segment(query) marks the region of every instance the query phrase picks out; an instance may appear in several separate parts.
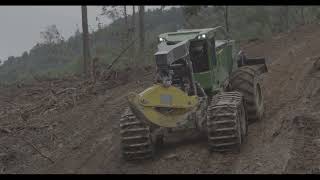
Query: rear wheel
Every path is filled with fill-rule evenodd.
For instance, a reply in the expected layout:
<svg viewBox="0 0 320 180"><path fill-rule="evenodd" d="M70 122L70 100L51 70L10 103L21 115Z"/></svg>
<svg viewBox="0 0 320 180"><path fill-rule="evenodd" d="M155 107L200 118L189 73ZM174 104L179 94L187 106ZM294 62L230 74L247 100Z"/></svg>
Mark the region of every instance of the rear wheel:
<svg viewBox="0 0 320 180"><path fill-rule="evenodd" d="M231 73L230 79L231 91L237 91L241 92L244 96L246 112L247 112L248 118L249 123L251 123L259 120L262 119L264 111L264 106L261 85L258 79L259 73L258 69L255 68L251 66L243 66Z"/></svg>
<svg viewBox="0 0 320 180"><path fill-rule="evenodd" d="M133 114L129 108L128 108L120 120L120 127L121 145L122 155L125 160L129 160L146 159L152 158L154 154L154 144L152 141L152 139L149 126L144 123L140 120Z"/></svg>
<svg viewBox="0 0 320 180"><path fill-rule="evenodd" d="M247 132L247 122L246 113L244 107L244 103L242 94L238 92L224 92L214 96L208 109L207 125L207 129L208 141L210 150L222 152L227 151L240 151L240 147L246 138Z"/></svg>

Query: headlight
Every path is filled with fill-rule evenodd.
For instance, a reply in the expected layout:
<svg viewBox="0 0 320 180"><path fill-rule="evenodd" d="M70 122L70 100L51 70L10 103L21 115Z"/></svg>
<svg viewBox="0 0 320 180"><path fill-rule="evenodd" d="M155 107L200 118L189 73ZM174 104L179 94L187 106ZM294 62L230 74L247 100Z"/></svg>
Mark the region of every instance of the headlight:
<svg viewBox="0 0 320 180"><path fill-rule="evenodd" d="M160 43L161 42L165 41L165 39L161 37L159 39Z"/></svg>
<svg viewBox="0 0 320 180"><path fill-rule="evenodd" d="M206 35L204 34L200 35L196 38L200 40L201 39L205 39L206 37Z"/></svg>

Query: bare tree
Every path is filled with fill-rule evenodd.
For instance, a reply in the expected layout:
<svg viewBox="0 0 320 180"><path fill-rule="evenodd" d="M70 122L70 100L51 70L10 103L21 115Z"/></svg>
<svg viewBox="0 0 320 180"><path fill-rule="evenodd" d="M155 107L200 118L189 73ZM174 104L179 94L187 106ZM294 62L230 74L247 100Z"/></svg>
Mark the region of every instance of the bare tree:
<svg viewBox="0 0 320 180"><path fill-rule="evenodd" d="M125 6L123 6L123 11L125 20L125 24L128 30L128 26L127 13L127 7Z"/></svg>
<svg viewBox="0 0 320 180"><path fill-rule="evenodd" d="M289 6L285 6L285 19L286 27L286 31L289 31Z"/></svg>
<svg viewBox="0 0 320 180"><path fill-rule="evenodd" d="M132 18L131 22L132 20L131 24L132 23L131 27L132 31L132 36L134 40L136 39L137 35L136 26L137 22L136 13L135 6L132 6ZM130 61L131 63L135 62L135 61L137 54L137 45L136 40L133 44L132 53L133 53L133 57L131 59L130 57Z"/></svg>
<svg viewBox="0 0 320 180"><path fill-rule="evenodd" d="M113 20L117 19L121 17L120 11L117 6L104 6L102 7L102 11L101 15L104 15L112 19Z"/></svg>
<svg viewBox="0 0 320 180"><path fill-rule="evenodd" d="M225 21L226 31L229 32L229 24L228 19L229 21L228 12L228 6L225 6L225 19L224 17Z"/></svg>
<svg viewBox="0 0 320 180"><path fill-rule="evenodd" d="M300 13L303 26L305 23L304 9L304 6L301 6L300 9Z"/></svg>
<svg viewBox="0 0 320 180"><path fill-rule="evenodd" d="M56 26L57 25L49 25L51 26L47 26L45 30L41 32L40 31L40 35L43 40L45 44L49 44L60 43L63 39L62 35L61 35Z"/></svg>
<svg viewBox="0 0 320 180"><path fill-rule="evenodd" d="M133 13L132 14L132 28L134 32L135 30L135 20L136 22L135 13L135 6L132 6Z"/></svg>
<svg viewBox="0 0 320 180"><path fill-rule="evenodd" d="M98 30L101 30L103 26L102 22L101 22L99 17L97 15L96 19Z"/></svg>
<svg viewBox="0 0 320 180"><path fill-rule="evenodd" d="M200 12L202 9L203 8L207 6L183 6L182 9L183 14L185 21L185 25L183 25L189 28L195 28L195 24L197 24L193 21L191 21L193 17L194 17L198 16Z"/></svg>
<svg viewBox="0 0 320 180"><path fill-rule="evenodd" d="M88 66L90 59L89 42L88 26L87 11L87 7L85 6L81 6L82 17L82 21L83 37L83 55L84 57L83 70L86 77L88 74Z"/></svg>
<svg viewBox="0 0 320 180"><path fill-rule="evenodd" d="M162 12L165 8L167 6L162 5L161 7L160 5L160 11Z"/></svg>
<svg viewBox="0 0 320 180"><path fill-rule="evenodd" d="M101 15L105 15L113 20L123 17L124 18L124 22L127 29L128 29L128 20L127 16L128 18L127 11L127 6L104 6L102 7L102 11Z"/></svg>
<svg viewBox="0 0 320 180"><path fill-rule="evenodd" d="M276 30L276 32L281 32L288 31L289 29L289 6L279 6L279 7L274 9L276 10L274 11L276 18L275 18L277 22L274 27Z"/></svg>
<svg viewBox="0 0 320 180"><path fill-rule="evenodd" d="M143 58L144 46L145 31L144 26L144 12L145 14L144 6L139 6L139 53L142 58Z"/></svg>
<svg viewBox="0 0 320 180"><path fill-rule="evenodd" d="M24 51L21 57L25 59L26 58L28 57L28 52L26 51Z"/></svg>
<svg viewBox="0 0 320 180"><path fill-rule="evenodd" d="M80 36L81 34L79 29L80 29L78 24L76 24L76 27L75 36Z"/></svg>

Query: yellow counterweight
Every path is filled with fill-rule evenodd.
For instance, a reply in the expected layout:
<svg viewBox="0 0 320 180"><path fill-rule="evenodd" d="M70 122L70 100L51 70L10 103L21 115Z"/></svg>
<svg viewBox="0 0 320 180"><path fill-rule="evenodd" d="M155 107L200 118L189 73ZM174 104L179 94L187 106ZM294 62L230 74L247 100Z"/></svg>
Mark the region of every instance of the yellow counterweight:
<svg viewBox="0 0 320 180"><path fill-rule="evenodd" d="M184 123L190 113L195 111L199 102L197 96L189 96L184 92L178 88L172 86L168 87L164 87L160 84L155 84L145 90L139 94L134 93L130 93L127 98L130 106L134 113L136 113L139 117L151 122L152 123L162 127L168 127L172 128Z"/></svg>

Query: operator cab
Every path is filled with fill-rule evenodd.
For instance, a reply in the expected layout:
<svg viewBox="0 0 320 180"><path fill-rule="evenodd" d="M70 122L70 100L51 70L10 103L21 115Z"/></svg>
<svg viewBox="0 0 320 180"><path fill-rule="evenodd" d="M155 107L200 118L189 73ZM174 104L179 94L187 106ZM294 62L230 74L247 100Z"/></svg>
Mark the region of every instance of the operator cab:
<svg viewBox="0 0 320 180"><path fill-rule="evenodd" d="M219 30L215 31L213 35L209 33L210 31L205 34L202 34L198 36L198 37L190 41L190 58L193 64L193 67L194 73L199 73L208 71L212 68L209 67L215 66L217 61L216 52L216 50L218 50L222 48L227 44L229 40L224 39L228 39L228 35L223 31L217 31ZM198 38L201 37L203 38Z"/></svg>
<svg viewBox="0 0 320 180"><path fill-rule="evenodd" d="M193 74L196 81L203 87L205 91L211 92L212 89L218 89L223 83L225 79L232 70L233 58L231 55L232 53L232 40L230 40L228 35L221 26L216 28L196 29L191 29L179 30L176 32L172 32L166 33L159 35L159 41L168 46L173 45L180 43L184 41L189 41L189 56L192 63Z"/></svg>

